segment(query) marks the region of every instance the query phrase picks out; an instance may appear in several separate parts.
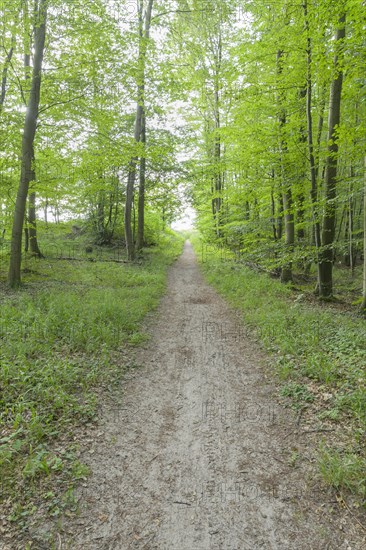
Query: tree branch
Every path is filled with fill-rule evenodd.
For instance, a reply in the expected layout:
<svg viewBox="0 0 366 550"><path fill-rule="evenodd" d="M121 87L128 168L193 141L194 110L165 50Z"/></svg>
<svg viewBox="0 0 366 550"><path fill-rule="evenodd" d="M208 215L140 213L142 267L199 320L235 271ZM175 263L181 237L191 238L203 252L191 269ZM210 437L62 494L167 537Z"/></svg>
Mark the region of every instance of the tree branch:
<svg viewBox="0 0 366 550"><path fill-rule="evenodd" d="M168 14L175 13L196 13L208 11L207 9L204 9L200 10L171 10L158 14L151 18L151 21L154 21L153 20Z"/></svg>
<svg viewBox="0 0 366 550"><path fill-rule="evenodd" d="M59 105L65 105L73 102L74 101L85 97L85 93L65 101L61 101L57 102L47 105L39 110L39 114L40 114L53 107Z"/></svg>

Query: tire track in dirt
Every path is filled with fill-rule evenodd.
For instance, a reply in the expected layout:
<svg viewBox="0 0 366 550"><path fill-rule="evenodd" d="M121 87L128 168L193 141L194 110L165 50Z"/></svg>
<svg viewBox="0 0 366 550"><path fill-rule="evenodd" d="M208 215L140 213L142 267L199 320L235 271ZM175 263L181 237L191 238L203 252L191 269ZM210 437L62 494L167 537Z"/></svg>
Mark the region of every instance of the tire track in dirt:
<svg viewBox="0 0 366 550"><path fill-rule="evenodd" d="M145 348L137 353L136 362L142 367L130 371L124 382L122 404L114 407L106 406L100 430L104 435L84 459L91 467L92 477L82 491L80 518L65 521L60 533L63 548L90 550L134 549L169 550L362 550L361 536L353 526L334 512L331 493L321 489L317 480L313 481L312 450L310 461L303 460L295 467L288 465L294 447L306 457L310 451L302 444L294 415L277 404L276 391L264 365L266 359L256 345L245 336L243 328L227 305L204 280L199 270L190 244L186 243L183 255L170 270L168 289L157 313L150 322L151 339Z"/></svg>

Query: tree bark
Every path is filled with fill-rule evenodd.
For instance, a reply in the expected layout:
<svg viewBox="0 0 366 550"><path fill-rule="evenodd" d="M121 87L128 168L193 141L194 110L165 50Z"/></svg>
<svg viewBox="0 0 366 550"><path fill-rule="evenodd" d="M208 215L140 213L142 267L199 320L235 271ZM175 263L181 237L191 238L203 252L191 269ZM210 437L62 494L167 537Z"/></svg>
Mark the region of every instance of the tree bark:
<svg viewBox="0 0 366 550"><path fill-rule="evenodd" d="M28 227L25 227L24 230L24 251L27 252L29 251L29 232Z"/></svg>
<svg viewBox="0 0 366 550"><path fill-rule="evenodd" d="M271 190L271 213L272 215L271 220L274 240L276 241L278 240L277 236L276 215L275 199L274 192L274 185L272 185ZM272 170L271 178L274 180L274 170Z"/></svg>
<svg viewBox="0 0 366 550"><path fill-rule="evenodd" d="M12 234L10 264L8 278L8 284L12 287L20 286L21 280L21 256L22 236L28 191L32 175L33 149L39 111L41 78L46 32L46 23L48 0L40 0L37 16L38 21L35 27L34 60L32 75L31 92L28 100L22 140L21 173L15 207Z"/></svg>
<svg viewBox="0 0 366 550"><path fill-rule="evenodd" d="M36 219L36 196L35 192L30 192L28 200L28 214L29 236L29 245L31 254L39 258L44 258L43 254L42 254L38 244L37 234Z"/></svg>
<svg viewBox="0 0 366 550"><path fill-rule="evenodd" d="M281 184L285 226L285 240L287 251L290 255L292 253L295 240L295 229L293 209L293 204L291 184L288 182L286 161L287 161L286 157L288 150L286 140L284 133L286 122L286 112L284 108L284 99L281 93L278 99L279 103L279 113L278 117L279 123L281 162ZM286 283L293 281L292 270L292 262L290 261L285 264L281 271L281 282ZM279 77L282 73L283 69L282 65L284 52L280 49L277 53L277 73Z"/></svg>
<svg viewBox="0 0 366 550"><path fill-rule="evenodd" d="M297 227L297 242L303 242L306 236L304 224L305 220L305 196L304 185L301 185L301 189L298 193L297 203L298 202L296 221ZM299 145L301 150L306 147L307 139L307 132L305 126L306 101L307 93L307 86L305 85L299 92L299 100L301 107L301 118L302 118L299 131ZM305 165L301 169L300 177L302 181L305 181L307 176L307 171Z"/></svg>
<svg viewBox="0 0 366 550"><path fill-rule="evenodd" d="M314 147L313 129L312 106L312 42L310 32L308 17L308 8L307 1L305 0L304 5L305 26L307 34L307 47L306 51L307 55L307 84L306 105L307 127L307 137L309 156L311 187L310 193L312 206L313 228L313 232L316 250L317 260L321 244L321 232L318 209L318 171L315 158ZM318 132L319 144L323 122L323 118L321 115L319 121L320 128ZM319 270L318 273L318 282L317 289L319 286ZM318 262L318 271L319 269L319 260Z"/></svg>
<svg viewBox="0 0 366 550"><path fill-rule="evenodd" d="M146 121L145 116L143 113L142 123L141 138L141 142L144 147L143 155L140 159L139 187L138 202L138 223L137 236L136 249L138 252L142 250L144 243L145 210L145 190L146 168L145 145L146 147Z"/></svg>
<svg viewBox="0 0 366 550"><path fill-rule="evenodd" d="M149 40L153 3L154 0L149 0L145 16L145 29L143 29L143 1L141 1L139 13L139 52L138 61L139 73L138 78L137 101L134 136L135 143L140 143L144 117L145 79L145 69L146 63L147 41ZM124 222L125 235L127 254L127 259L130 261L134 260L136 252L132 227L132 215L134 196L134 192L136 176L136 168L138 157L134 155L129 164L126 192L126 198Z"/></svg>
<svg viewBox="0 0 366 550"><path fill-rule="evenodd" d="M363 263L364 261L363 270L363 300L361 306L362 311L366 314L366 155L364 158L364 203L363 224L364 228L363 245Z"/></svg>
<svg viewBox="0 0 366 550"><path fill-rule="evenodd" d="M348 214L349 214L348 219L348 227L349 249L349 265L351 269L352 275L354 275L355 263L356 258L355 257L355 249L353 240L354 224L354 208L353 189L353 185L354 171L351 165L351 172L350 176L351 178L349 187Z"/></svg>
<svg viewBox="0 0 366 550"><path fill-rule="evenodd" d="M0 96L0 115L2 111L5 101L6 94L7 88L7 83L8 71L13 55L15 47L15 37L13 34L12 37L11 42L12 44L7 54L2 73L1 89Z"/></svg>
<svg viewBox="0 0 366 550"><path fill-rule="evenodd" d="M27 253L30 249L31 254L39 258L44 258L44 257L40 250L37 237L36 216L36 193L33 191L28 198L28 215L24 217L27 228L25 235L26 243L25 250ZM28 34L26 42L24 57L24 61L25 77L26 81L31 81L31 50L32 34L27 24L26 34ZM32 147L32 164L30 176L30 182L35 182L36 178L35 165L35 160L34 147ZM26 11L26 17L28 20L28 7L26 3L24 7ZM37 8L37 3L35 3L35 8Z"/></svg>
<svg viewBox="0 0 366 550"><path fill-rule="evenodd" d="M295 230L293 210L292 192L290 186L284 189L283 198L284 213L285 225L285 241L287 248L287 253L292 253L295 240ZM286 283L293 281L292 268L292 262L288 262L282 269L281 274L281 282Z"/></svg>
<svg viewBox="0 0 366 550"><path fill-rule="evenodd" d="M334 63L336 73L331 85L328 122L328 153L326 161L325 182L325 193L326 201L323 221L322 240L322 247L319 254L319 296L326 299L332 297L333 291L333 247L335 235L336 217L336 188L337 174L338 140L336 135L336 131L340 121L341 98L343 78L343 71L339 63L343 48L342 43L345 37L345 15L341 15L339 22L339 27L336 32L335 37L335 43L336 51Z"/></svg>
<svg viewBox="0 0 366 550"><path fill-rule="evenodd" d="M283 202L282 197L283 196L279 195L277 200L278 204L277 215L277 240L281 241L283 234Z"/></svg>
<svg viewBox="0 0 366 550"><path fill-rule="evenodd" d="M221 137L220 133L221 129L220 102L220 75L222 60L222 52L221 29L219 27L219 39L217 52L217 56L215 61L214 96L214 111L215 125L214 148L214 163L213 186L214 197L212 203L216 235L217 237L221 237L221 228L222 222L221 218L222 202L222 190L223 186L221 166Z"/></svg>

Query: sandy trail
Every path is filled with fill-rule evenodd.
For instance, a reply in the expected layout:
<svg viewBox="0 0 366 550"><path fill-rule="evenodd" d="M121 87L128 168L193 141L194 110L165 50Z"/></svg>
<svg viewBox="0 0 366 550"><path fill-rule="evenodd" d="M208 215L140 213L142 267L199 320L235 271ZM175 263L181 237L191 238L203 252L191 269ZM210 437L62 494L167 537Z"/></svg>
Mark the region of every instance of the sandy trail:
<svg viewBox="0 0 366 550"><path fill-rule="evenodd" d="M177 550L300 550L304 549L357 550L361 547L350 531L332 511L334 496L321 490L311 479L313 458L294 416L276 403L276 391L265 367L263 354L245 334L235 315L215 291L206 284L199 270L190 244L186 243L183 255L170 270L167 294L150 322L151 339L145 349L139 351L136 360L140 367L129 372L124 382L122 404L105 408L104 417L92 448L83 458L92 468L92 476L83 490L80 518L66 522L61 532L62 548L90 550L141 549ZM294 453L300 454L301 460L291 466Z"/></svg>

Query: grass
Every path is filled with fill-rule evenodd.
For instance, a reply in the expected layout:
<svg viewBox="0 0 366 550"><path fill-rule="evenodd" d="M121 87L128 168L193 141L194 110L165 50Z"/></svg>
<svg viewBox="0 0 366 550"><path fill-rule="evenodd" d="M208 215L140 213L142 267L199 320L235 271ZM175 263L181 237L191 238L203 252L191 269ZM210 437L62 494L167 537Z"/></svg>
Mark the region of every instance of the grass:
<svg viewBox="0 0 366 550"><path fill-rule="evenodd" d="M366 321L350 309L340 310L332 305L299 299L299 293L265 274L258 273L235 261L227 254L222 258L222 252L210 248L210 253L202 254L202 245L196 236L193 241L203 271L208 281L236 308L242 313L243 321L251 328L274 359L276 370L283 382L282 395L290 397L295 409L311 406L319 410L318 418L337 423L345 423L352 431L346 446L340 447L328 440L329 449L324 444L319 459L320 469L325 480L336 488L350 491L366 505L365 483L366 439Z"/></svg>
<svg viewBox="0 0 366 550"><path fill-rule="evenodd" d="M147 339L141 328L141 323L148 312L156 308L165 289L167 268L181 252L183 239L172 233L160 238L160 244L145 251L143 260L131 265L112 261L59 260L52 256L44 260L27 258L22 290L14 293L5 287L7 265L4 259L0 267L0 280L3 291L0 296L1 317L0 328L0 498L8 519L24 527L40 505L45 506L48 514L56 516L72 502L72 491L76 482L87 475L87 470L78 460L78 445L71 442L76 426L96 419L99 394L120 380L126 367L124 363L124 348L139 345Z"/></svg>
<svg viewBox="0 0 366 550"><path fill-rule="evenodd" d="M340 492L347 491L359 497L359 502L365 502L366 498L366 461L365 457L351 451L342 451L335 449L331 449L323 444L320 449L320 453L318 462L320 470L325 480L336 489Z"/></svg>
<svg viewBox="0 0 366 550"><path fill-rule="evenodd" d="M281 394L286 397L292 397L293 408L297 410L302 408L306 403L313 402L315 398L314 394L310 391L307 386L303 384L299 384L295 382L289 382L288 384L284 385L281 391Z"/></svg>

